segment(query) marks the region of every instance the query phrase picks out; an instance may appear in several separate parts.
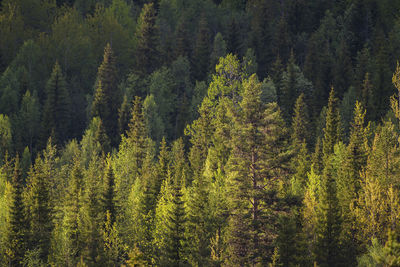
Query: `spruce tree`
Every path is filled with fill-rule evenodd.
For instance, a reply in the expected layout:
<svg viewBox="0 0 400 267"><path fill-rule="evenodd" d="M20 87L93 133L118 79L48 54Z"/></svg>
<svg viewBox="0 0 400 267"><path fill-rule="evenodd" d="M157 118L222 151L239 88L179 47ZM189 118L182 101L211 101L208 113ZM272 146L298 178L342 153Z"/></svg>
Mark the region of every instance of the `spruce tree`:
<svg viewBox="0 0 400 267"><path fill-rule="evenodd" d="M138 20L138 24L136 30L136 37L137 41L136 48L136 70L141 77L146 76L152 73L156 68L159 60L158 43L158 29L156 23L156 10L153 3L149 3L144 5L142 9Z"/></svg>
<svg viewBox="0 0 400 267"><path fill-rule="evenodd" d="M341 140L341 132L340 115L338 107L338 100L335 96L334 88L332 88L329 96L325 127L324 129L323 150L322 148L324 161L328 159L331 154L333 154L334 146L337 142Z"/></svg>
<svg viewBox="0 0 400 267"><path fill-rule="evenodd" d="M228 25L228 31L226 39L227 43L227 49L228 53L231 53L235 55L241 56L242 54L242 43L240 33L240 28L237 21L236 21L235 17L232 17Z"/></svg>
<svg viewBox="0 0 400 267"><path fill-rule="evenodd" d="M311 139L310 128L310 124L308 110L307 106L305 102L305 97L303 93L297 98L294 109L294 114L292 118L292 134L291 138L294 143L300 144L304 142L308 145L310 144Z"/></svg>
<svg viewBox="0 0 400 267"><path fill-rule="evenodd" d="M53 134L53 142L59 144L63 144L70 134L69 130L70 116L70 99L65 78L62 73L60 65L56 61L51 76L46 85L46 97L43 110L43 129L42 141L46 142L49 137Z"/></svg>
<svg viewBox="0 0 400 267"><path fill-rule="evenodd" d="M105 221L108 220L111 225L116 221L117 213L116 201L115 192L115 179L113 169L110 160L108 157L104 174L104 187L102 195L102 206L103 212L106 217L105 216ZM105 215L108 214L107 216Z"/></svg>
<svg viewBox="0 0 400 267"><path fill-rule="evenodd" d="M108 43L105 48L104 51L103 61L98 69L93 102L92 103L92 117L98 116L102 120L107 134L111 139L111 144L115 145L118 139L118 109L120 105L120 96L117 84L117 76L116 61L110 44Z"/></svg>
<svg viewBox="0 0 400 267"><path fill-rule="evenodd" d="M369 73L366 73L362 84L361 97L361 102L364 108L366 108L367 112L366 118L369 119L373 119L374 117L374 113L375 109L374 106L374 101L372 93L373 93L372 82L371 82Z"/></svg>
<svg viewBox="0 0 400 267"><path fill-rule="evenodd" d="M357 101L354 110L353 121L351 127L350 142L347 148L347 154L343 173L338 185L338 191L340 203L343 209L343 212L349 212L348 208L353 207L358 198L358 194L361 187L361 173L366 166L369 148L368 147L368 141L369 125L366 127L364 121L366 112L361 103Z"/></svg>
<svg viewBox="0 0 400 267"><path fill-rule="evenodd" d="M176 37L175 55L178 59L179 56L187 57L189 60L191 57L191 47L190 38L187 27L188 23L188 21L184 15L183 15L179 21L177 26L175 35Z"/></svg>
<svg viewBox="0 0 400 267"><path fill-rule="evenodd" d="M130 106L126 95L125 94L121 105L121 106L118 111L118 125L119 133L120 135L125 134L128 129L128 125L130 116Z"/></svg>
<svg viewBox="0 0 400 267"><path fill-rule="evenodd" d="M20 167L19 158L18 155L15 160L14 167L14 171L12 179L12 194L10 210L10 217L9 230L7 234L7 245L8 247L7 254L9 257L8 261L11 266L22 266L22 262L27 246L28 240L27 223L25 215L25 206L23 202L23 189L24 191L23 179Z"/></svg>
<svg viewBox="0 0 400 267"><path fill-rule="evenodd" d="M166 266L170 266L175 267L183 266L185 261L183 248L184 236L185 210L182 189L182 181L184 177L176 177L176 181L175 179L172 190L172 198L171 207L168 212L166 224L167 228L167 233L165 237L167 246L165 252L166 262Z"/></svg>
<svg viewBox="0 0 400 267"><path fill-rule="evenodd" d="M67 239L69 244L68 248L70 249L68 252L74 263L77 263L83 248L83 237L82 228L83 220L81 210L83 203L83 194L84 190L83 185L83 171L80 165L79 158L76 154L73 164L71 173L70 180L67 190L67 195L66 199L65 212L64 225L67 235Z"/></svg>
<svg viewBox="0 0 400 267"><path fill-rule="evenodd" d="M317 236L314 251L317 264L322 267L342 266L342 253L340 239L342 228L342 220L340 210L338 203L335 176L334 170L331 161L327 161L324 169L319 190L319 196L317 210L317 221L316 230Z"/></svg>
<svg viewBox="0 0 400 267"><path fill-rule="evenodd" d="M201 81L206 79L210 64L211 39L207 22L205 15L202 15L199 22L197 37L194 49L194 54L192 59L193 71L192 73L194 80Z"/></svg>
<svg viewBox="0 0 400 267"><path fill-rule="evenodd" d="M49 254L51 234L54 227L53 222L53 205L51 195L51 176L49 176L47 162L39 157L35 160L35 166L28 177L30 181L28 186L29 194L28 206L30 225L30 238L29 249L38 249L39 253L39 258L44 261L46 261Z"/></svg>

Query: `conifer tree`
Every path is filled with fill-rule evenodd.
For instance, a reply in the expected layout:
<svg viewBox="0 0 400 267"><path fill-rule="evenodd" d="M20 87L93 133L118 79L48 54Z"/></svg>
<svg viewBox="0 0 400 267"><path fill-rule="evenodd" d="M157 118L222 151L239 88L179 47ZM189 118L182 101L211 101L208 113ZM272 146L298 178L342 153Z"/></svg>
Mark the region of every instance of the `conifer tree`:
<svg viewBox="0 0 400 267"><path fill-rule="evenodd" d="M65 212L64 225L67 235L67 239L69 244L68 248L70 249L68 252L74 263L77 263L83 248L83 239L82 226L83 220L81 212L83 197L84 188L83 187L83 172L80 164L78 155L76 155L73 163L70 180L67 191L67 201L65 207Z"/></svg>
<svg viewBox="0 0 400 267"><path fill-rule="evenodd" d="M280 105L282 105L281 99L283 82L282 80L282 76L284 72L284 67L281 60L280 56L278 55L275 61L272 65L271 68L271 72L270 76L276 88L277 99L277 103Z"/></svg>
<svg viewBox="0 0 400 267"><path fill-rule="evenodd" d="M373 93L372 82L371 82L369 73L366 73L362 85L361 98L361 102L364 108L366 108L367 112L366 118L369 119L373 119L374 117L374 112L375 110L374 105L374 101L372 93Z"/></svg>
<svg viewBox="0 0 400 267"><path fill-rule="evenodd" d="M167 266L172 266L176 267L184 265L185 260L184 257L183 245L184 239L185 210L182 189L182 181L184 177L176 177L172 190L172 196L171 207L168 212L166 224L167 228L167 233L165 237L167 246L165 252L166 262Z"/></svg>
<svg viewBox="0 0 400 267"><path fill-rule="evenodd" d="M161 141L159 150L158 161L156 168L156 176L154 184L154 192L157 197L160 192L163 181L166 179L168 173L170 161L169 151L165 138L163 137L162 141Z"/></svg>
<svg viewBox="0 0 400 267"><path fill-rule="evenodd" d="M147 137L147 129L145 121L140 97L136 97L134 101L131 113L131 118L128 126L129 128L125 135L122 136L122 138L116 160L114 161L116 173L116 182L118 197L123 199L127 196L136 178L140 176L142 164L146 154L146 150L150 143Z"/></svg>
<svg viewBox="0 0 400 267"><path fill-rule="evenodd" d="M70 116L69 112L70 106L70 100L66 82L65 78L62 73L60 65L56 62L53 68L51 76L47 83L46 88L46 99L44 104L43 115L43 134L42 139L45 143L49 137L54 133L53 142L61 144L64 142L69 135L69 122Z"/></svg>
<svg viewBox="0 0 400 267"><path fill-rule="evenodd" d="M239 117L235 121L232 153L229 160L229 176L232 182L230 194L231 198L231 217L229 223L228 250L227 265L238 265L261 264L272 256L272 251L268 250L274 231L266 226L276 223L276 216L268 216L267 209L272 208L277 192L277 180L283 178L278 175L280 168L284 168L289 158L287 150L287 131L275 103L270 103L265 110L261 101L261 86L254 74L249 80L244 82L244 88L243 99L240 104L241 112ZM275 150L270 150L273 146ZM267 233L268 237L263 237Z"/></svg>
<svg viewBox="0 0 400 267"><path fill-rule="evenodd" d="M109 158L108 157L107 161L104 176L104 187L102 197L102 207L104 214L108 214L106 219L107 219L112 226L116 220L116 215L117 209L116 205L115 188L115 179L113 169Z"/></svg>
<svg viewBox="0 0 400 267"><path fill-rule="evenodd" d="M361 103L357 101L354 110L354 118L351 127L350 142L347 148L347 154L343 173L338 181L338 195L342 208L342 212L349 212L349 208L354 205L361 187L361 173L366 166L368 154L368 139L369 125L366 127L364 121L366 112Z"/></svg>
<svg viewBox="0 0 400 267"><path fill-rule="evenodd" d="M204 175L199 175L194 177L191 188L188 189L187 206L186 214L187 218L185 230L186 247L188 247L188 260L191 265L204 266L210 265L209 261L211 232L210 234L211 224L210 220L211 216L211 209L209 201L210 188L208 178Z"/></svg>
<svg viewBox="0 0 400 267"><path fill-rule="evenodd" d="M207 22L205 15L202 15L199 22L197 37L194 49L194 54L192 59L193 71L192 75L193 75L194 80L201 81L205 80L207 76L208 70L210 65L211 39Z"/></svg>
<svg viewBox="0 0 400 267"><path fill-rule="evenodd" d="M229 23L228 27L228 31L226 39L227 43L227 52L236 55L241 56L242 54L242 43L240 33L240 28L237 21L234 16L232 17Z"/></svg>
<svg viewBox="0 0 400 267"><path fill-rule="evenodd" d="M136 70L140 76L146 76L152 73L156 69L159 55L158 50L158 29L156 23L156 10L153 3L149 3L144 5L141 11L136 30L136 37L137 41L136 48Z"/></svg>
<svg viewBox="0 0 400 267"><path fill-rule="evenodd" d="M30 173L29 177L28 194L30 229L30 239L29 248L32 249L36 248L39 252L39 258L44 261L46 261L49 254L51 234L54 227L53 222L53 205L51 195L51 173L48 164L47 159L41 159L39 155L35 162L35 167ZM51 142L49 142L48 147L51 146Z"/></svg>
<svg viewBox="0 0 400 267"><path fill-rule="evenodd" d="M294 109L294 114L292 120L292 134L291 138L294 143L300 144L304 142L309 145L311 140L310 131L310 124L308 110L307 106L305 102L305 97L303 93L297 98Z"/></svg>
<svg viewBox="0 0 400 267"><path fill-rule="evenodd" d="M10 217L9 230L7 235L7 239L8 247L7 255L9 255L9 264L12 266L22 266L22 262L28 242L27 222L25 215L25 206L23 202L23 190L24 190L22 173L20 168L19 157L15 159L14 167L14 171L12 179L12 195L10 211Z"/></svg>
<svg viewBox="0 0 400 267"><path fill-rule="evenodd" d="M327 161L324 170L319 191L319 197L317 209L317 222L316 229L317 237L314 250L315 255L318 266L342 266L342 255L340 239L342 228L342 220L339 206L336 204L338 203L335 176L334 170L331 161Z"/></svg>
<svg viewBox="0 0 400 267"><path fill-rule="evenodd" d="M334 88L332 88L329 96L325 127L324 129L323 150L322 148L324 161L328 159L331 154L333 154L334 145L341 139L341 132L340 115L338 107L338 100L335 96Z"/></svg>
<svg viewBox="0 0 400 267"><path fill-rule="evenodd" d="M179 21L177 26L175 35L176 37L175 55L178 59L179 56L187 57L189 60L191 57L191 46L189 34L187 28L188 21L184 15L183 15Z"/></svg>
<svg viewBox="0 0 400 267"><path fill-rule="evenodd" d="M128 125L130 116L130 106L126 95L124 95L124 97L120 109L119 107L118 116L118 125L119 133L120 135L125 134L128 129Z"/></svg>
<svg viewBox="0 0 400 267"><path fill-rule="evenodd" d="M107 134L111 139L111 144L115 146L118 135L118 127L117 123L118 119L118 109L120 105L120 97L117 85L117 76L116 61L110 44L108 43L104 50L103 62L101 64L98 69L94 95L94 99L92 105L92 117L98 116L102 120Z"/></svg>

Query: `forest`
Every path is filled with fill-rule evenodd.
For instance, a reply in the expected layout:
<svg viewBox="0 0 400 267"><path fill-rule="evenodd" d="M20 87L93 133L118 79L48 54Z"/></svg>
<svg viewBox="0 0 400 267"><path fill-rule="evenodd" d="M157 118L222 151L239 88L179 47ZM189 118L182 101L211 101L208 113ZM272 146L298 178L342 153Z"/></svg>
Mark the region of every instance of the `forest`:
<svg viewBox="0 0 400 267"><path fill-rule="evenodd" d="M200 266L334 267L339 266L383 267L400 266L400 57L400 0L0 0L0 266Z"/></svg>

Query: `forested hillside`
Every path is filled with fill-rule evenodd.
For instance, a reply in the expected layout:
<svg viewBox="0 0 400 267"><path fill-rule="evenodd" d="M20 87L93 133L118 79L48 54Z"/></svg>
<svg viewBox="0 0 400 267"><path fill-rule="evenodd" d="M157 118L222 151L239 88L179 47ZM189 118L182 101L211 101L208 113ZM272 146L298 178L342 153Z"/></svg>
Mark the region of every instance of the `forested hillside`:
<svg viewBox="0 0 400 267"><path fill-rule="evenodd" d="M294 266L400 266L400 65L400 0L55 0L0 0L0 266L7 266Z"/></svg>

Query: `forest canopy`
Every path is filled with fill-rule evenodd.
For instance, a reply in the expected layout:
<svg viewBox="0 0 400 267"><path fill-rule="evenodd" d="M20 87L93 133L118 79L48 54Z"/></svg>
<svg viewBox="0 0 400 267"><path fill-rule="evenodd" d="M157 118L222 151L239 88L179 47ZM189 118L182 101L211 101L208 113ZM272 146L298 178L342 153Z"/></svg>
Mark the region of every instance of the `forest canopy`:
<svg viewBox="0 0 400 267"><path fill-rule="evenodd" d="M0 0L0 266L270 266L400 266L400 65L400 0L21 0Z"/></svg>

